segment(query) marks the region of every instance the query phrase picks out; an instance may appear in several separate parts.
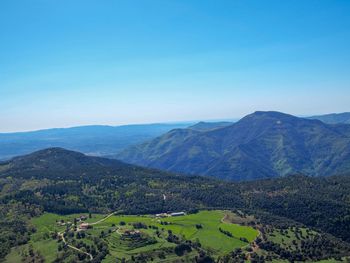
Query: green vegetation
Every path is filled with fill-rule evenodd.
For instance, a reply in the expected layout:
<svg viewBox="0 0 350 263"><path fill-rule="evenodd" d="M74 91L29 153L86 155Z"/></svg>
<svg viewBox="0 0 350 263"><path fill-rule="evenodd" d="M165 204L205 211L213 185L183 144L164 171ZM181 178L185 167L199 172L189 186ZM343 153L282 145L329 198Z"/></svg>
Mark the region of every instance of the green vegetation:
<svg viewBox="0 0 350 263"><path fill-rule="evenodd" d="M0 258L15 257L17 249L21 247L21 254L30 261L56 257L62 262L85 262L92 255L96 262L121 256L139 261L154 258L166 260L189 257L206 260L220 256L223 262L251 258L257 261L270 259L275 260L317 260L349 256L350 247L349 200L350 179L348 175L319 178L307 177L302 175L243 183L226 182L200 177L187 177L125 164L118 161L86 156L82 154L56 148L45 150L7 162L0 175ZM74 229L74 215L93 213L87 222L95 222L102 218L101 214L108 214L116 210L118 214L86 231L86 235L77 235ZM164 218L157 222L150 222L151 218L131 215L154 214L165 211L186 211L189 215L185 217ZM136 228L142 233L137 238L116 236L117 226L122 232L124 228ZM278 236L279 231L288 229L295 232L297 228L301 230L301 234L284 233L283 242L282 237ZM80 253L71 249L62 241L62 236L69 243L79 248ZM262 232L256 242L252 242L256 233L252 226ZM315 235L306 235L303 229L314 229ZM224 217L219 210L228 210L234 212ZM205 209L214 210L207 214L194 212ZM57 217L64 220L63 225L56 222ZM135 222L147 225L146 229L143 225L134 226ZM227 224L228 223L240 224L240 226Z"/></svg>
<svg viewBox="0 0 350 263"><path fill-rule="evenodd" d="M48 262L53 262L56 258L61 259L66 257L58 251L61 242L55 233L66 232L66 237L68 244L75 244L79 241L87 243L91 246L93 242L87 242L99 237L108 245L108 255L103 262L107 262L113 258L131 260L141 254L146 258L174 260L184 256L193 258L201 252L205 251L215 257L227 254L234 249L245 247L256 238L259 232L251 227L221 222L223 218L229 211L201 211L197 213L183 216L159 218L149 215L140 216L120 215L111 216L83 232L75 231L75 233L70 231L67 225L81 215L77 214L64 216L45 212L41 217L33 218L30 222L36 229L28 244L14 249L6 258L6 262L20 259L27 254L30 245L37 253ZM189 244L190 250L182 256L176 255L175 249L181 244ZM86 222L97 222L104 218L102 215L94 214ZM233 237L228 237L219 231L220 227L230 232ZM70 255L67 257L78 259ZM66 251L71 254L73 250ZM202 228L196 228L199 224ZM247 242L242 241L243 237Z"/></svg>
<svg viewBox="0 0 350 263"><path fill-rule="evenodd" d="M217 178L237 181L276 177L284 176L297 173L302 173L315 176L328 175L349 171L350 167L349 151L350 141L350 130L348 125L334 125L323 123L319 121L301 118L278 112L256 112L246 116L234 124L213 130L195 131L189 128L173 130L161 136L143 144L129 147L118 155L119 159L134 164L181 173L212 176Z"/></svg>
<svg viewBox="0 0 350 263"><path fill-rule="evenodd" d="M338 248L318 233L307 228L293 227L280 229L269 226L255 225L262 233L250 226L227 223L228 220L252 223L255 219L251 216L241 215L227 211L213 210L175 217L156 217L152 215L113 215L109 217L98 214L86 215L86 219L74 225L74 219L80 217L80 214L62 215L47 213L32 219L30 223L36 230L27 244L13 248L6 258L5 262L17 262L23 259L28 260L36 259L48 262L84 262L89 259L87 255L64 246L58 233L64 233L67 244L74 246L87 253L91 253L98 262L143 262L176 262L181 259L190 262L207 257L222 263L234 262L240 258L250 258L252 262L267 261L275 262L304 261L309 258L309 254L314 262L325 256L320 252ZM92 225L87 230L81 231L77 228L83 221ZM328 259L320 262L338 262L339 259Z"/></svg>
<svg viewBox="0 0 350 263"><path fill-rule="evenodd" d="M302 239L306 237L312 237L318 234L314 231L310 230L306 228L289 228L287 229L275 229L269 234L269 238L272 242L280 244L284 247L288 247L292 246L297 247L300 245Z"/></svg>
<svg viewBox="0 0 350 263"><path fill-rule="evenodd" d="M182 236L187 240L199 241L203 247L210 249L219 254L231 252L230 251L235 248L242 247L249 243L240 240L240 238L246 238L250 242L254 240L258 233L259 232L251 227L222 223L221 220L224 216L224 212L220 211L202 211L198 213L185 216L172 217L161 219L156 219L148 217L122 216L112 217L106 220L104 224L115 223L122 221L129 223L136 222L140 222L160 228L164 228L166 230L171 230L176 235ZM233 237L231 238L224 235L218 231L220 227L232 232ZM202 228L197 230L196 224L201 224Z"/></svg>

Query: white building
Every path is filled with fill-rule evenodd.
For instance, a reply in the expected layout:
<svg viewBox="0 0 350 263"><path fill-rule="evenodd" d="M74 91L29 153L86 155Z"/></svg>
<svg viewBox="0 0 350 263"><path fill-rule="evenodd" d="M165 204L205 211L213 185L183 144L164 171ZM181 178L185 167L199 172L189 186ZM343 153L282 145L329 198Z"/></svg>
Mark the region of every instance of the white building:
<svg viewBox="0 0 350 263"><path fill-rule="evenodd" d="M185 214L185 212L173 212L175 213L171 213L170 216L184 216Z"/></svg>

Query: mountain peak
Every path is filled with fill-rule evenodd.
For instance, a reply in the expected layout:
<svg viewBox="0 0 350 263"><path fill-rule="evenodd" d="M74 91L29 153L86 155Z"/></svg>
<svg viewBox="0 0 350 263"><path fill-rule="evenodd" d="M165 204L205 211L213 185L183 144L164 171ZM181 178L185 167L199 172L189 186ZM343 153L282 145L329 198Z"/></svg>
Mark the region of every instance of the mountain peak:
<svg viewBox="0 0 350 263"><path fill-rule="evenodd" d="M64 158L68 156L75 159L78 158L82 159L80 158L88 157L83 154L82 153L73 151L58 147L51 147L53 148L48 148L44 149L25 155L13 158L11 162L22 162L28 160L29 161L41 160L42 163L45 160L49 161L47 160L58 162Z"/></svg>
<svg viewBox="0 0 350 263"><path fill-rule="evenodd" d="M32 153L28 155L34 154L41 155L62 154L65 154L72 153L80 155L85 155L79 152L69 150L64 148L58 147L51 147L49 148L43 149Z"/></svg>
<svg viewBox="0 0 350 263"><path fill-rule="evenodd" d="M46 171L49 174L55 175L59 174L62 178L69 175L72 171L79 171L83 174L92 173L95 171L102 171L106 169L124 167L128 165L116 160L112 160L103 158L88 156L81 153L57 147L49 148L37 151L27 155L16 157L6 162L6 171L10 174L16 174L16 171L21 170L20 177L29 177L34 176L37 174L41 174Z"/></svg>
<svg viewBox="0 0 350 263"><path fill-rule="evenodd" d="M275 111L255 111L255 112L246 116L247 117L257 117L262 118L260 117L277 118L287 118L298 119L298 118L292 115L281 112Z"/></svg>
<svg viewBox="0 0 350 263"><path fill-rule="evenodd" d="M269 128L274 128L283 124L290 125L302 124L306 121L312 121L310 120L306 120L302 118L299 118L295 116L281 112L275 111L257 111L255 112L250 114L246 116L239 120L236 124L239 125L248 126L251 128L256 128L258 133Z"/></svg>
<svg viewBox="0 0 350 263"><path fill-rule="evenodd" d="M350 142L349 135L350 129L338 126L328 125L317 120L311 120L304 118L300 118L280 112L272 111L256 111L235 123L223 128L190 134L180 137L176 137L176 142L172 137L163 136L137 148L127 150L118 157L122 160L132 163L175 172L206 175L235 180L242 180L280 176L301 172L312 175L327 175L348 170L350 157L349 148Z"/></svg>

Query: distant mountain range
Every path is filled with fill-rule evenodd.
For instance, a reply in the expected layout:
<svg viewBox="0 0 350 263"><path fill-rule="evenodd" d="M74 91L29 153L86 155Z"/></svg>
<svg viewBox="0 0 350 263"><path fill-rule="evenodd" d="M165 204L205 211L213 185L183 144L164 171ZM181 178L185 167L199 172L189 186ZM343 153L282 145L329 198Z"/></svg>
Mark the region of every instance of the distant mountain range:
<svg viewBox="0 0 350 263"><path fill-rule="evenodd" d="M113 126L84 126L68 128L62 128L42 130L29 132L7 133L0 133L0 160L8 159L12 157L29 153L34 151L51 147L61 147L82 152L89 155L102 156L107 156L115 154L121 150L131 145L141 143L161 135L173 129L186 127L194 123L177 123L175 124L155 124L135 125Z"/></svg>
<svg viewBox="0 0 350 263"><path fill-rule="evenodd" d="M317 119L329 124L340 124L338 123L350 124L350 112L346 112L342 113L337 113L322 115L314 116L308 118L312 119Z"/></svg>
<svg viewBox="0 0 350 263"><path fill-rule="evenodd" d="M151 141L157 137L162 135L166 138L170 136L174 136L178 139L170 138L166 139L171 145L179 143L190 134L198 132L207 132L226 127L231 125L235 122L223 121L215 122L186 122L171 124L148 124L138 125L108 126L96 125L67 128L58 128L27 132L5 133L0 133L0 160L6 160L16 156L51 147L60 147L80 152L94 156L100 156L114 158L119 157L124 159L124 154L119 155L120 152L132 146ZM309 119L318 119L326 123L334 124L345 123L350 123L350 113L340 113L309 117ZM171 132L165 135L163 134Z"/></svg>
<svg viewBox="0 0 350 263"><path fill-rule="evenodd" d="M219 128L225 127L233 124L233 122L199 122L187 128L194 130L201 131L206 131L213 130Z"/></svg>
<svg viewBox="0 0 350 263"><path fill-rule="evenodd" d="M130 163L150 167L189 174L207 175L230 180L250 180L264 178L284 176L289 174L302 173L310 175L320 175L325 176L350 170L350 124L327 124L318 120L297 117L279 112L256 112L243 118L236 123L208 130L192 129L176 129L150 141L127 149L118 154L117 158Z"/></svg>

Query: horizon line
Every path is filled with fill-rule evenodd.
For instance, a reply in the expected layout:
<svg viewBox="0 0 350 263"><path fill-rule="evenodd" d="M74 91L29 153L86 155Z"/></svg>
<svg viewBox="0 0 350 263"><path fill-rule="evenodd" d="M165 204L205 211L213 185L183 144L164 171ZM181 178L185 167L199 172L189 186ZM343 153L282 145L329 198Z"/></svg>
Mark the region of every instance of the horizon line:
<svg viewBox="0 0 350 263"><path fill-rule="evenodd" d="M160 125L193 124L201 122L231 122L233 123L238 121L245 116L246 116L260 110L258 110L251 113L244 115L240 117L228 118L222 118L194 120L181 120L177 121L155 122L151 122L129 123L123 123L112 125L114 124L90 124L74 125L70 125L58 127L53 127L41 128L30 130L8 131L4 132L0 131L0 134L8 134L25 133L45 131L52 130L81 128L86 127L109 127L114 128L128 126L137 126L156 125ZM338 112L314 114L310 115L306 114L301 115L297 115L286 113L287 114L302 118L322 116L324 115L339 114L350 113L346 111L344 112ZM280 111L274 111L278 112L285 113ZM268 111L262 111L265 112L270 112Z"/></svg>

